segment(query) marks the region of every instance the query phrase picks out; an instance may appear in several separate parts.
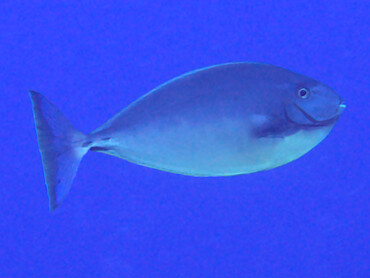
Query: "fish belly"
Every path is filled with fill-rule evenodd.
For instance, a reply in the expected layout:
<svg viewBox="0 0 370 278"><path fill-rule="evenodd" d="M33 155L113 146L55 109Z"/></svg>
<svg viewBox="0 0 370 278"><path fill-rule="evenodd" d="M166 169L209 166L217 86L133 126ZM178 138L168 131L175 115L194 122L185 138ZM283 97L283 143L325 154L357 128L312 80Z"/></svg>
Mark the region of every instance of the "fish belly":
<svg viewBox="0 0 370 278"><path fill-rule="evenodd" d="M109 143L114 155L138 164L166 171L195 176L221 176L234 175L255 172L269 168L273 168L271 164L271 155L278 143L278 139L265 138L259 139L253 138L247 123L234 119L219 119L212 121L194 124L185 121L168 124L164 121L138 128L117 132Z"/></svg>
<svg viewBox="0 0 370 278"><path fill-rule="evenodd" d="M313 148L327 136L332 127L327 127L313 131L302 130L292 135L281 138L257 138L251 135L249 123L235 119L219 119L212 122L197 124L186 122L171 124L167 124L163 122L112 134L106 153L116 156L137 164L165 171L194 176L226 176L251 173L271 169L290 162L298 158Z"/></svg>

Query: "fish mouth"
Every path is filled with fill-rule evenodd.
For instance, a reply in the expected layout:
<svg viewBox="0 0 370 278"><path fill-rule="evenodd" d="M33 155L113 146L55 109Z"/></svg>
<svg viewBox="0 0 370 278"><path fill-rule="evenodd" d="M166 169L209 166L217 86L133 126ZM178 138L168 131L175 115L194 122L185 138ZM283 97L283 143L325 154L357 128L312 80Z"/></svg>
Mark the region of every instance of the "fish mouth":
<svg viewBox="0 0 370 278"><path fill-rule="evenodd" d="M344 110L346 107L346 105L342 99L338 107L337 106L337 110L336 113L341 114Z"/></svg>
<svg viewBox="0 0 370 278"><path fill-rule="evenodd" d="M339 118L342 113L346 107L346 104L341 100L333 116L328 119L324 120L318 120L314 118L310 115L303 109L298 105L296 103L294 104L297 109L311 122L313 126L324 126L332 124L336 122Z"/></svg>

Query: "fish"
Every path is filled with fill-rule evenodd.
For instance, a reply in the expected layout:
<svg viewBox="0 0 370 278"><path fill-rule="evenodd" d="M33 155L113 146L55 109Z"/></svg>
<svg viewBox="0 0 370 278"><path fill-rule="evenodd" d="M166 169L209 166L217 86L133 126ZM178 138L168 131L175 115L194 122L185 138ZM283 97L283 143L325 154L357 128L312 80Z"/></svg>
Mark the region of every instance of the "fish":
<svg viewBox="0 0 370 278"><path fill-rule="evenodd" d="M343 99L330 87L316 80L280 67L267 64L247 62L235 62L211 66L195 70L174 78L152 90L129 105L101 126L87 135L76 129L46 97L35 91L30 91L36 130L48 194L50 211L55 210L65 199L69 192L81 160L88 151L98 152L118 157L127 161L151 168L178 174L201 177L233 176L269 170L288 163L302 156L316 146L328 135L346 107Z"/></svg>

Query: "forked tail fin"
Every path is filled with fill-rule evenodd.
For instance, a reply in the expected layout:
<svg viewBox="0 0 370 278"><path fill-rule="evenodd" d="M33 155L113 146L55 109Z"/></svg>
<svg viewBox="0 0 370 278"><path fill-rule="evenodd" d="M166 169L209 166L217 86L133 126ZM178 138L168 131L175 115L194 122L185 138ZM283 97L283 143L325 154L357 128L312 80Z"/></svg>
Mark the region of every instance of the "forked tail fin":
<svg viewBox="0 0 370 278"><path fill-rule="evenodd" d="M51 102L42 95L34 91L30 91L30 95L33 105L33 111L38 140L39 149L41 154L45 179L47 187L49 200L49 207L51 211L57 208L66 197L69 191L81 160L89 149L83 146L86 136L75 128L73 126Z"/></svg>

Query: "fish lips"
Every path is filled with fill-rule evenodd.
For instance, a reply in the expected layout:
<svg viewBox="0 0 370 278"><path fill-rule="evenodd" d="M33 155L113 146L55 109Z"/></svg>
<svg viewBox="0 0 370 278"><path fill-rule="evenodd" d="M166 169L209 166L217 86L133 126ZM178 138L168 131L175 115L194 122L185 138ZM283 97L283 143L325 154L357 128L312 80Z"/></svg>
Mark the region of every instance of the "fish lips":
<svg viewBox="0 0 370 278"><path fill-rule="evenodd" d="M331 117L324 119L320 119L316 118L312 115L311 115L307 112L301 107L297 104L295 103L288 105L285 106L285 114L288 120L293 123L305 126L326 126L334 124L339 118L346 107L346 105L343 100L341 100L334 113Z"/></svg>

